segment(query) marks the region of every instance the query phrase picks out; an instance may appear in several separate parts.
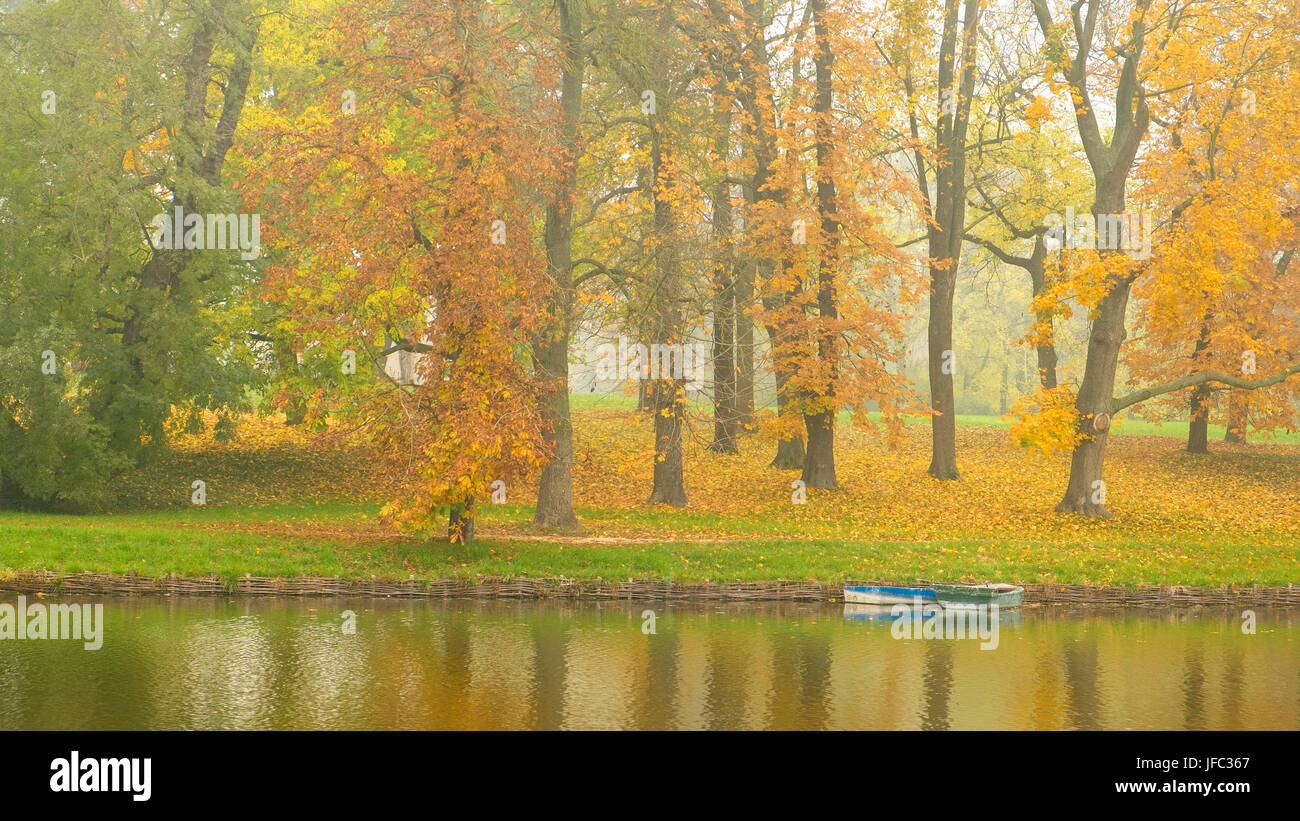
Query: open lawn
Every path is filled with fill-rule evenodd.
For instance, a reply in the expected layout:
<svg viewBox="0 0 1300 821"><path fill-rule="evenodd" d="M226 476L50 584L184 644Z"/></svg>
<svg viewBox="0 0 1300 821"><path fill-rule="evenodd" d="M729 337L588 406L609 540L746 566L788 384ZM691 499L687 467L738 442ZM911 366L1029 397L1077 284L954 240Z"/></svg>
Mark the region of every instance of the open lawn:
<svg viewBox="0 0 1300 821"><path fill-rule="evenodd" d="M710 419L694 419L686 446L687 509L648 508L652 444L648 421L620 401L580 397L576 404L575 503L587 533L577 537L539 534L530 525L534 486L508 487L508 504L479 507L479 541L466 547L396 533L377 517L383 502L402 489L405 460L377 460L338 432L319 439L270 419L248 419L229 445L203 437L182 440L167 458L121 480L122 505L113 513L82 515L0 512L0 569L238 576L446 577L511 576L722 581L780 579L993 580L1097 584L1283 585L1300 581L1300 446L1287 441L1213 444L1209 456L1186 455L1174 425L1148 436L1141 423L1126 421L1110 443L1106 473L1108 506L1116 518L1096 521L1052 513L1066 481L1066 457L1048 460L1014 449L1004 427L979 418L959 420L958 451L962 482L928 479L928 425L910 425L892 450L879 433L841 427L837 444L838 491L808 490L806 504L793 504L791 483L799 474L767 467L774 445L760 436L748 436L738 457L709 453ZM190 482L207 482L207 507L190 506Z"/></svg>

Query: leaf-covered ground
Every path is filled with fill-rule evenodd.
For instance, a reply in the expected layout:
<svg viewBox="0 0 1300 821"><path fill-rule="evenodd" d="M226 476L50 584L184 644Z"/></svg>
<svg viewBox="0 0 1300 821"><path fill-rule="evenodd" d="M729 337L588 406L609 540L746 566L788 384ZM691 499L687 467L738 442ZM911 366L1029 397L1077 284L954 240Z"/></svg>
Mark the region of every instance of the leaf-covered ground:
<svg viewBox="0 0 1300 821"><path fill-rule="evenodd" d="M687 509L649 508L651 441L649 419L622 408L588 408L576 415L575 503L587 533L577 538L535 533L530 523L535 486L509 487L507 504L480 506L480 542L464 548L398 534L378 520L379 506L402 488L407 464L402 454L376 457L354 438L335 430L323 437L267 419L245 419L231 444L200 437L183 440L167 458L120 481L121 511L102 515L0 514L0 546L7 569L237 575L426 577L492 575L725 580L874 578L1083 582L1095 584L1284 584L1300 581L1300 445L1213 443L1211 456L1189 456L1175 436L1116 435L1109 445L1106 479L1111 521L1053 514L1064 485L1067 462L1028 455L1012 446L1004 427L968 424L957 428L961 482L928 479L928 425L908 426L897 451L885 447L879 434L844 427L839 433L837 461L841 490L808 490L806 504L793 504L791 483L799 474L767 467L774 446L759 437L747 437L737 457L708 452L709 419L695 421L686 446ZM191 481L207 483L207 507L190 506Z"/></svg>

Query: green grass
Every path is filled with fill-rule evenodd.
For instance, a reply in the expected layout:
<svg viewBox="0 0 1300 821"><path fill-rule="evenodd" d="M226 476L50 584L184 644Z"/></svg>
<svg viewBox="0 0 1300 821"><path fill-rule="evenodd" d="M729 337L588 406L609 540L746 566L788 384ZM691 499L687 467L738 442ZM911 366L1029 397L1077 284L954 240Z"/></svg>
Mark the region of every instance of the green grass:
<svg viewBox="0 0 1300 821"><path fill-rule="evenodd" d="M1219 534L1212 539L1161 536L1101 541L1086 535L1050 544L1007 536L918 542L816 539L802 540L763 536L708 542L684 540L653 543L599 544L487 539L466 546L379 537L370 541L330 537L329 530L376 514L374 506L340 504L176 511L89 516L0 513L0 537L8 570L94 571L119 574L204 576L214 574L229 581L245 576L427 579L519 576L724 582L782 579L839 582L847 579L944 580L1080 583L1103 585L1182 584L1217 587L1222 584L1283 585L1296 579L1297 548ZM508 504L484 512L481 525L518 520L528 511ZM583 510L579 515L589 521L601 518L598 511ZM648 511L636 517L652 523L662 515ZM257 532L258 524L275 524L276 532ZM709 524L710 516L700 514L699 524Z"/></svg>

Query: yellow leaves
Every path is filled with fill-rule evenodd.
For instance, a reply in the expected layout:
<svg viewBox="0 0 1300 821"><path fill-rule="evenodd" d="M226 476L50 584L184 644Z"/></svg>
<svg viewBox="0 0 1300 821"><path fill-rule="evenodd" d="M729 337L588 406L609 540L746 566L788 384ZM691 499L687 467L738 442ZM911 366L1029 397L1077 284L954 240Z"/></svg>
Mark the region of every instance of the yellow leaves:
<svg viewBox="0 0 1300 821"><path fill-rule="evenodd" d="M1024 115L1027 123L1034 130L1040 129L1044 121L1051 119L1051 112L1050 107L1045 99L1036 95L1026 107Z"/></svg>
<svg viewBox="0 0 1300 821"><path fill-rule="evenodd" d="M1074 406L1075 398L1072 386L1060 385L1053 389L1040 389L1035 395L1020 398L1004 419L1014 419L1011 429L1013 439L1022 447L1038 451L1049 458L1057 453L1069 453L1081 439L1078 430L1078 414Z"/></svg>

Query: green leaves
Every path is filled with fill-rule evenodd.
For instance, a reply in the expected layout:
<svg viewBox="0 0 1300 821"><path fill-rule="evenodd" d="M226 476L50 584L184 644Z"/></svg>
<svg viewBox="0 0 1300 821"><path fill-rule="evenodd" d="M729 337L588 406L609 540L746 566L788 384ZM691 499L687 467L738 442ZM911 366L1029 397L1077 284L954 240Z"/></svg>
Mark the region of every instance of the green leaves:
<svg viewBox="0 0 1300 821"><path fill-rule="evenodd" d="M6 366L0 378L0 467L9 497L34 502L95 506L113 500L112 478L156 453L168 440L164 423L175 404L204 408L244 405L244 387L257 381L246 331L229 323L240 314L225 309L257 273L236 251L153 251L148 238L150 220L183 199L188 211L238 212L238 198L220 183L223 136L238 124L233 117L218 126L228 101L237 113L243 100L224 96L238 89L238 55L247 53L249 5L231 1L217 21L190 13L210 6L145 2L136 4L34 4L4 16L7 46L0 59L0 215L0 359Z"/></svg>

